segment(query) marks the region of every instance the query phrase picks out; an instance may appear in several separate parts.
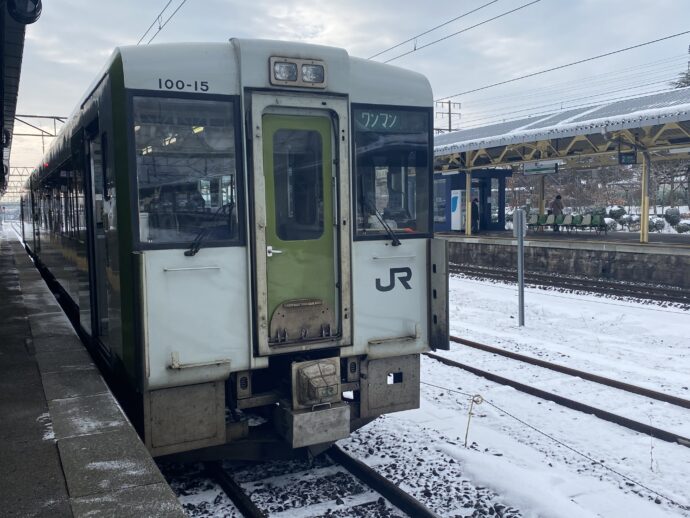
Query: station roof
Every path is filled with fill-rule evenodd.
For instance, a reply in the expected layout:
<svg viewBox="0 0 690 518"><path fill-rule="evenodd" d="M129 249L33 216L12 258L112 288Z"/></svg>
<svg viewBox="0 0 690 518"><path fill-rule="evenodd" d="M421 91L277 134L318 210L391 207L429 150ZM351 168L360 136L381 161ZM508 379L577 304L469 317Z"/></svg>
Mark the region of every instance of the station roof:
<svg viewBox="0 0 690 518"><path fill-rule="evenodd" d="M510 121L435 136L434 154L437 159L444 157L449 158L468 151L474 151L471 167L495 166L549 158L567 158L613 153L618 151L619 142L628 147L634 143L640 150L654 151L661 155L673 147L690 147L690 86L635 98L571 109L534 117Z"/></svg>
<svg viewBox="0 0 690 518"><path fill-rule="evenodd" d="M18 92L25 34L25 24L17 22L8 12L6 8L7 3L3 1L0 7L0 27L2 31L2 37L0 41L1 50L0 75L0 95L2 99L0 106L0 118L1 126L0 131L5 135L7 131L11 137L13 131ZM9 170L10 140L8 144L2 147L2 160L3 166L0 172L0 194L5 190L7 179L7 174Z"/></svg>

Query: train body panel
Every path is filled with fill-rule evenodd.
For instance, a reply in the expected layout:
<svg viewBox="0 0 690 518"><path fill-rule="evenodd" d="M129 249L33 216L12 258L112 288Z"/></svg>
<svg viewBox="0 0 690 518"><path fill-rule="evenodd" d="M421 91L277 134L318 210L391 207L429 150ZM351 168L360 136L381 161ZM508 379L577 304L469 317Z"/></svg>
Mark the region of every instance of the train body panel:
<svg viewBox="0 0 690 518"><path fill-rule="evenodd" d="M435 296L447 269L429 275L431 262L446 260L430 243L433 237L431 226L432 96L428 81L420 74L348 56L342 49L296 43L236 39L220 44L173 44L118 48L27 185L23 225L25 242L36 259L57 280L86 339L137 404L131 416L154 456L252 440L272 429L277 441L294 448L334 441L381 414L419 406L419 354L447 336L447 300ZM239 448L232 455L250 455Z"/></svg>
<svg viewBox="0 0 690 518"><path fill-rule="evenodd" d="M353 266L354 306L353 319L355 324L353 354L367 354L371 359L422 352L428 349L428 313L427 243L425 239L405 240L401 246L394 247L385 241L370 241L356 242L353 247Z"/></svg>
<svg viewBox="0 0 690 518"><path fill-rule="evenodd" d="M146 349L146 385L148 390L227 379L231 371L252 369L249 327L250 320L249 311L250 290L246 265L246 249L242 247L226 248L208 248L192 258L185 257L179 250L155 250L142 254L144 266L142 283L145 296L143 303L144 322L155 322L163 325L148 325L144 328Z"/></svg>

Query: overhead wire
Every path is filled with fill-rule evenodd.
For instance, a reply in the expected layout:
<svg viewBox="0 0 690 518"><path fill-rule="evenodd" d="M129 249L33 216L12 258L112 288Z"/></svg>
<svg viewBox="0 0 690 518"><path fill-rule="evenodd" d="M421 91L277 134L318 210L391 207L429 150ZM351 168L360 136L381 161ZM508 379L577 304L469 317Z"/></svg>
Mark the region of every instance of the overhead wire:
<svg viewBox="0 0 690 518"><path fill-rule="evenodd" d="M155 18L152 23L137 43L138 46L141 43L157 22L160 23L156 31L146 43L147 45L151 43L172 19L187 1L188 0L182 0L169 17L163 22L161 22L163 14L168 8L172 2L172 0L169 0L165 6Z"/></svg>
<svg viewBox="0 0 690 518"><path fill-rule="evenodd" d="M669 84L674 79L679 63L686 64L687 54L680 54L620 69L578 78L577 80L558 81L528 92L519 94L503 94L463 100L464 112L463 127L468 129L489 124L524 118L535 118L543 115L559 113L573 108L573 102L590 99L592 103L601 103L609 101L601 98L616 92L630 91L629 98L645 95L660 91L657 86L665 83ZM579 91L589 95L561 97L563 93L572 94ZM613 88L625 83L626 88Z"/></svg>
<svg viewBox="0 0 690 518"><path fill-rule="evenodd" d="M485 90L510 83L562 69L610 56L656 43L688 34L690 34L690 30L659 38L639 44L582 59L576 61L535 72L506 80L494 83L436 99L436 101L441 101L476 92Z"/></svg>
<svg viewBox="0 0 690 518"><path fill-rule="evenodd" d="M593 98L607 95L612 92L627 90L631 92L639 91L639 96L649 85L666 83L666 89L671 89L670 82L673 77L673 71L668 70L652 74L640 75L636 77L623 78L611 81L592 81L592 83L572 85L569 89L535 90L525 95L517 95L512 99L498 100L494 102L475 102L471 100L463 100L464 114L472 113L472 121L476 118L490 118L495 114L505 115L509 113L523 112L542 108L549 104L559 109L565 109L568 103L589 97ZM464 121L471 120L465 117Z"/></svg>
<svg viewBox="0 0 690 518"><path fill-rule="evenodd" d="M636 84L625 88L611 89L604 91L594 91L582 96L554 99L548 103L536 104L531 104L519 109L511 110L504 107L494 110L484 110L473 107L467 103L463 119L463 128L482 126L493 121L506 121L520 119L529 119L544 115L553 115L569 111L581 106L591 106L604 104L613 99L617 99L621 96L632 99L646 96L651 92L668 91L668 78L655 81Z"/></svg>
<svg viewBox="0 0 690 518"><path fill-rule="evenodd" d="M658 81L671 78L675 68L665 68L645 74L638 74L616 78L574 82L568 86L532 89L528 92L518 94L493 101L469 100L463 100L464 106L486 107L485 113L493 111L502 111L501 105L510 108L520 108L533 105L542 102L560 101L564 100L564 96L583 95L589 95L594 92L617 88L624 86L634 87L643 85L653 81Z"/></svg>
<svg viewBox="0 0 690 518"><path fill-rule="evenodd" d="M510 119L501 120L493 119L493 122L486 122L462 128L463 129L473 129L499 123L516 121L526 119L533 119L536 121L537 117L542 117L556 115L562 111L566 111L581 108L591 107L593 103L585 103L582 104L570 106L563 110L557 111L551 111L529 114L529 116L518 117ZM637 98L641 95L639 94L603 99L596 104L606 104L620 101L624 101ZM668 92L668 88L664 88L662 89L652 90L644 92L643 95L651 95L661 93Z"/></svg>
<svg viewBox="0 0 690 518"><path fill-rule="evenodd" d="M500 0L492 0L472 10L468 11L449 20L433 27L393 46L379 52L369 57L368 59L372 59L397 48L405 44L413 41L420 37L430 33L451 23L474 13L499 1Z"/></svg>
<svg viewBox="0 0 690 518"><path fill-rule="evenodd" d="M139 40L138 39L137 45L139 45L143 40L149 32L152 29L156 22L160 20L162 15L168 7L172 2L172 0L169 0L160 13L156 16L151 24L143 34Z"/></svg>
<svg viewBox="0 0 690 518"><path fill-rule="evenodd" d="M182 1L179 6L175 9L168 19L160 26L158 30L151 38L146 44L150 44L153 40L165 27L170 21L186 2L188 0L182 0Z"/></svg>
<svg viewBox="0 0 690 518"><path fill-rule="evenodd" d="M436 44L440 42L469 31L473 29L486 24L490 22L501 18L518 11L540 2L542 0L534 0L511 10L502 13L471 26L438 39L421 46L417 47L412 50L396 56L384 61L385 64L428 47Z"/></svg>
<svg viewBox="0 0 690 518"><path fill-rule="evenodd" d="M504 100L508 101L513 106L515 99L521 99L535 97L542 98L544 94L548 92L571 91L574 89L586 89L592 84L596 84L612 82L618 82L630 76L636 77L640 75L639 70L650 69L675 70L678 64L687 60L687 55L683 54L661 60L649 62L624 68L602 73L579 77L575 80L558 81L539 85L538 89L526 93L490 95L467 100L465 101L477 104L491 104L495 105L497 101Z"/></svg>
<svg viewBox="0 0 690 518"><path fill-rule="evenodd" d="M564 99L557 99L547 104L533 105L518 110L506 111L504 107L491 110L482 110L481 115L463 119L464 123L471 125L471 123L496 119L508 120L508 115L524 114L517 117L534 116L535 114L534 110L544 110L552 107L547 113L554 113L571 109L573 108L571 104L578 101L591 100L612 94L633 90L639 90L641 91L630 95L634 97L644 95L645 90L639 89L664 84L668 85L672 77L666 76L665 78L655 81L635 84L624 88L615 89L583 96Z"/></svg>

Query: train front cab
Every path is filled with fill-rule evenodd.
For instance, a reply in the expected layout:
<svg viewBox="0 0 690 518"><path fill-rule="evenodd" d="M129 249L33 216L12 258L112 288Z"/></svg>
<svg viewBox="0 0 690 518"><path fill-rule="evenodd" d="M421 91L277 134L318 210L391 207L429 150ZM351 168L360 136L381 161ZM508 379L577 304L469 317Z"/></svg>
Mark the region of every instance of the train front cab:
<svg viewBox="0 0 690 518"><path fill-rule="evenodd" d="M52 272L73 305L78 323L136 403L133 419L152 454L158 456L216 446L232 457L260 458L266 437L294 448L332 443L381 414L419 406L419 355L433 343L447 346L445 246L431 237L431 92L427 80L418 74L349 57L343 50L279 42L233 42L229 45L166 45L118 49L105 75L91 91L45 160L46 168L33 176L24 233L35 256ZM268 75L276 60L298 66L324 64L323 82L315 85L288 84ZM182 68L193 80L165 80ZM59 250L60 263L51 263L51 249Z"/></svg>
<svg viewBox="0 0 690 518"><path fill-rule="evenodd" d="M287 51L277 42L234 42L240 67L227 75L240 77L240 96L231 100L244 108L245 138L239 142L241 117L234 111L234 148L225 152L237 161L224 174L232 177L239 230L230 246L204 241L184 252L153 246L151 232L164 205L139 211L139 232L144 251L141 261L147 388L145 395L146 443L155 455L227 443L226 453L235 456L261 456L249 443L266 439L260 427L250 427L241 414L263 417L291 448L329 444L383 413L415 408L419 405L419 357L447 322L445 247L431 238L431 93L425 78L387 66L385 74L364 60L350 59L343 50L297 46ZM321 85L296 87L266 75L277 71L276 63L322 65L327 72ZM144 140L136 143L140 201L161 196L155 187L142 194L142 184L152 172L141 165L148 159ZM390 92L412 80L410 90L398 104ZM132 123L140 134L146 125L145 117ZM203 125L202 135L209 130L211 116ZM201 336L198 322L209 323ZM237 162L244 144L246 160Z"/></svg>

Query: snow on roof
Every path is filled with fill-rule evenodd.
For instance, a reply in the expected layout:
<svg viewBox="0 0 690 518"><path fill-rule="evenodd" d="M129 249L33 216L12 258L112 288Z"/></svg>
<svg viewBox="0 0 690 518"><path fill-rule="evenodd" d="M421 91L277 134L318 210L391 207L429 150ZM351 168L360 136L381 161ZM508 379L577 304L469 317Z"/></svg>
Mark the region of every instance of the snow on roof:
<svg viewBox="0 0 690 518"><path fill-rule="evenodd" d="M467 151L567 137L657 125L674 122L690 121L690 87L686 87L640 97L561 111L543 116L525 118L443 134L435 137L434 155L438 156Z"/></svg>

